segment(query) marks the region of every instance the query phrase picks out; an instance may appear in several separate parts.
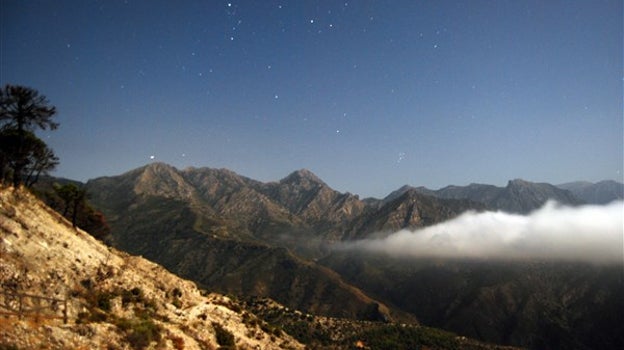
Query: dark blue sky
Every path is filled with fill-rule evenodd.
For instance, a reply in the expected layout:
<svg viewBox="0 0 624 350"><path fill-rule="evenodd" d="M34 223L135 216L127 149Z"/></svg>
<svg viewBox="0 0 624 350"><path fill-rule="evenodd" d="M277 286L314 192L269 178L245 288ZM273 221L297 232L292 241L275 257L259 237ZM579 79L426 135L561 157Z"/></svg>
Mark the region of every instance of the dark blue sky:
<svg viewBox="0 0 624 350"><path fill-rule="evenodd" d="M336 190L381 197L404 184L436 188L450 184L489 183L502 186L511 178L558 183L576 180L623 179L623 1L110 1L1 1L1 84L29 85L47 96L58 109L59 130L41 134L62 160L55 175L84 180L98 176L118 174L153 161L162 161L183 168L187 166L225 168L262 181L278 180L298 168L309 168Z"/></svg>

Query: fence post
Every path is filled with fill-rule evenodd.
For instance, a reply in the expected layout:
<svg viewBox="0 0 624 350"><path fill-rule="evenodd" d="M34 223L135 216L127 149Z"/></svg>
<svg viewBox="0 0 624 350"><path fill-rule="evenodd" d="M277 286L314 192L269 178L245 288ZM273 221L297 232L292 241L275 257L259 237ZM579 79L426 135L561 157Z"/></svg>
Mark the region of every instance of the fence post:
<svg viewBox="0 0 624 350"><path fill-rule="evenodd" d="M23 297L21 294L17 294L18 296L18 309L19 319L22 320L24 315L23 314Z"/></svg>
<svg viewBox="0 0 624 350"><path fill-rule="evenodd" d="M67 324L68 322L67 301L68 296L67 294L63 302L63 320L64 324Z"/></svg>

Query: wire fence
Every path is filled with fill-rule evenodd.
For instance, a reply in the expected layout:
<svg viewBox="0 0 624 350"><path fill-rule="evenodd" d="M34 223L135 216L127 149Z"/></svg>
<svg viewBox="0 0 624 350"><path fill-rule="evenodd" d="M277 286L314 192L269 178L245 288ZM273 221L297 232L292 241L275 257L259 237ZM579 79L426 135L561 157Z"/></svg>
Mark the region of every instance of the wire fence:
<svg viewBox="0 0 624 350"><path fill-rule="evenodd" d="M21 319L25 317L59 319L63 319L65 325L68 321L68 303L67 299L61 299L8 291L0 290L0 315L17 316Z"/></svg>

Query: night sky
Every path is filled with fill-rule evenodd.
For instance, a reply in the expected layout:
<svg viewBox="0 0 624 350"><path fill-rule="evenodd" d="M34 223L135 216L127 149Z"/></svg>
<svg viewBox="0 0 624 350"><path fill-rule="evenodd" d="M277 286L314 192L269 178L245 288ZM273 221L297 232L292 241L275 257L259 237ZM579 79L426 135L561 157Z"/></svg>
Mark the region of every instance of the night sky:
<svg viewBox="0 0 624 350"><path fill-rule="evenodd" d="M1 84L27 85L38 90L58 109L59 130L39 133L61 159L55 175L81 180L118 174L157 160L183 169L187 166L225 168L261 181L275 181L300 168L308 168L336 190L381 198L404 184L437 188L451 184L487 183L499 186L514 178L554 184L578 180L623 179L623 1L243 1L25 1L1 0Z"/></svg>

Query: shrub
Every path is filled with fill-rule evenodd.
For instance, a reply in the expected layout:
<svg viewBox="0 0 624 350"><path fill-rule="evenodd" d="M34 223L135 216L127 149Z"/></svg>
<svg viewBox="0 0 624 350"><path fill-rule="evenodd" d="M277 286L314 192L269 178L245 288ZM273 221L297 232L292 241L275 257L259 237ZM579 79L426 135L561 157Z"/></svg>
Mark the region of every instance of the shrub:
<svg viewBox="0 0 624 350"><path fill-rule="evenodd" d="M173 344L174 349L179 350L184 350L184 339L180 337L174 336L172 335L170 338Z"/></svg>
<svg viewBox="0 0 624 350"><path fill-rule="evenodd" d="M180 299L176 297L175 296L172 302L172 306L173 304L176 308L180 309L182 307L182 303Z"/></svg>
<svg viewBox="0 0 624 350"><path fill-rule="evenodd" d="M125 289L120 291L119 294L121 294L122 301L122 305L124 308L130 303L134 303L143 302L144 300L143 293L141 289L137 287L136 287L129 290L125 290Z"/></svg>
<svg viewBox="0 0 624 350"><path fill-rule="evenodd" d="M123 318L119 318L115 323L117 327L126 333L126 339L131 346L133 348L138 350L146 348L153 341L158 341L162 338L160 334L161 330L159 326L154 323L152 319L145 318L130 320Z"/></svg>
<svg viewBox="0 0 624 350"><path fill-rule="evenodd" d="M213 321L212 325L215 330L217 343L222 347L234 349L235 347L235 338L233 334L218 323L214 322Z"/></svg>
<svg viewBox="0 0 624 350"><path fill-rule="evenodd" d="M111 303L110 301L115 297L112 294L104 292L98 292L100 293L96 293L96 303L97 307L106 312L110 312L111 310Z"/></svg>

